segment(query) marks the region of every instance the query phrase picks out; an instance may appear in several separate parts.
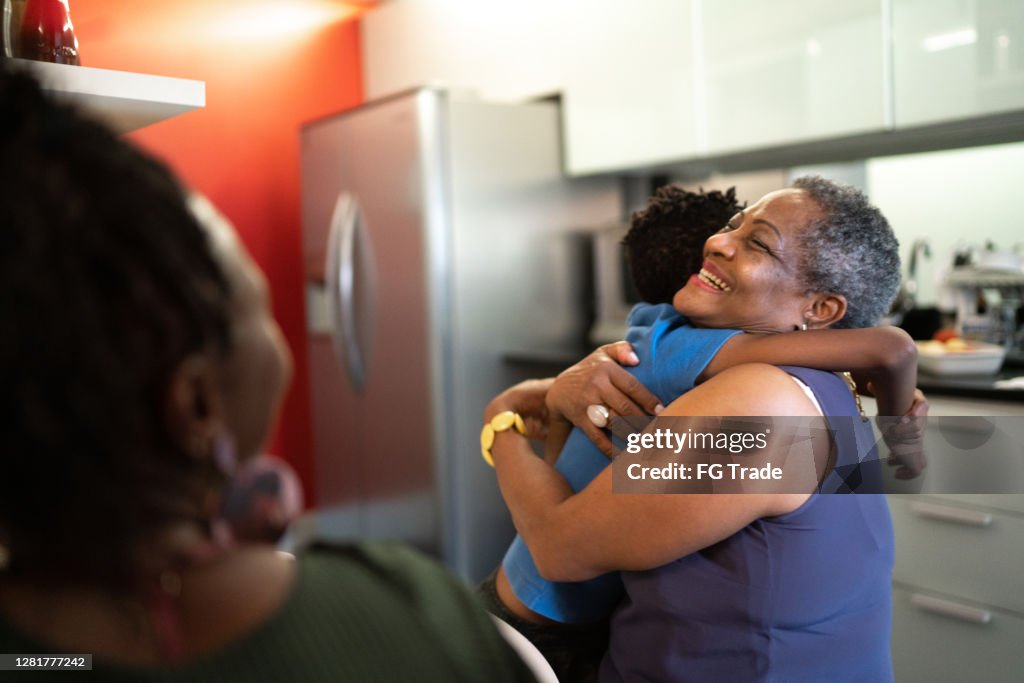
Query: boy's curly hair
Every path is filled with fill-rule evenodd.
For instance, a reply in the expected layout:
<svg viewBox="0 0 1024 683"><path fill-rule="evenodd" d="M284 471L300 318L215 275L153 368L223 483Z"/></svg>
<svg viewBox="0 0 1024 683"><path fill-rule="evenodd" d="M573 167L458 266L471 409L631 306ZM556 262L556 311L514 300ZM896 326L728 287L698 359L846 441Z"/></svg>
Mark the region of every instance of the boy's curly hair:
<svg viewBox="0 0 1024 683"><path fill-rule="evenodd" d="M730 218L746 206L737 201L734 187L724 191L692 192L675 185L667 185L658 189L650 200L646 208L633 214L630 229L622 241L626 248L626 257L634 285L642 300L651 303L671 303L675 293L684 286L690 275L699 271L703 258L703 246L708 237L726 225Z"/></svg>

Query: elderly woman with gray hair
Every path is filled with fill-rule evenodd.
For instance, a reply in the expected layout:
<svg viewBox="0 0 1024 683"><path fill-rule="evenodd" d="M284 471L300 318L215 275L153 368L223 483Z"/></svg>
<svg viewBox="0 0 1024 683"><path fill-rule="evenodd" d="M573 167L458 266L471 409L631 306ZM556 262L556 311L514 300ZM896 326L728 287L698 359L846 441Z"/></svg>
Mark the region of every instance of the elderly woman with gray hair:
<svg viewBox="0 0 1024 683"><path fill-rule="evenodd" d="M889 649L893 539L887 504L881 495L827 495L819 491L670 495L613 494L611 466L577 494L551 466L537 458L517 429L499 430L490 451L511 516L545 579L578 582L609 571L621 570L627 596L612 617L610 646L600 669L600 680L892 680ZM675 297L674 306L696 326L760 332L871 326L891 302L899 282L898 245L886 220L858 191L816 177L801 178L790 188L768 194L707 240L702 268ZM729 368L670 403L661 416L814 416L833 433L841 420L859 414L855 393L841 377L823 371L755 363ZM584 363L564 378L524 383L499 394L486 409L485 422L509 410L533 424L550 412L577 416L591 400L579 391L578 375L605 371L609 363ZM867 457L849 440L837 439L835 468L855 468L864 479L878 481L878 458Z"/></svg>

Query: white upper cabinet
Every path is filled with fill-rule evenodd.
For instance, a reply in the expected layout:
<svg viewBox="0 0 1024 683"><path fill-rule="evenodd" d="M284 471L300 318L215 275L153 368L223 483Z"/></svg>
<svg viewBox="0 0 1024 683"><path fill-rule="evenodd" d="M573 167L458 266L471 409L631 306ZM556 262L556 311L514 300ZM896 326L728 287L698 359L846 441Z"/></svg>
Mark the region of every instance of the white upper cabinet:
<svg viewBox="0 0 1024 683"><path fill-rule="evenodd" d="M843 154L858 153L857 144L871 144L871 156L900 139L901 132L921 125L1024 110L1024 0L620 0L522 0L510 4L476 0L407 0L383 4L362 19L366 93L373 98L418 84L436 82L474 89L486 98L523 100L563 93L565 168L572 175L648 169L765 149L769 155L788 145L803 145L805 150L837 149L847 141Z"/></svg>
<svg viewBox="0 0 1024 683"><path fill-rule="evenodd" d="M893 0L894 94L895 124L901 127L1002 112L1024 108L1024 0Z"/></svg>
<svg viewBox="0 0 1024 683"><path fill-rule="evenodd" d="M886 88L882 0L844 0L838 3L815 0L706 0L700 3L700 43L697 47L706 95L701 137L707 140L702 153L717 154L885 129Z"/></svg>
<svg viewBox="0 0 1024 683"><path fill-rule="evenodd" d="M578 6L572 20L566 22L565 48L561 56L566 66L563 105L567 171L572 174L593 173L694 157L697 153L696 124L698 103L694 97L695 79L692 47L694 30L692 0L641 0L629 3L618 0L574 0Z"/></svg>

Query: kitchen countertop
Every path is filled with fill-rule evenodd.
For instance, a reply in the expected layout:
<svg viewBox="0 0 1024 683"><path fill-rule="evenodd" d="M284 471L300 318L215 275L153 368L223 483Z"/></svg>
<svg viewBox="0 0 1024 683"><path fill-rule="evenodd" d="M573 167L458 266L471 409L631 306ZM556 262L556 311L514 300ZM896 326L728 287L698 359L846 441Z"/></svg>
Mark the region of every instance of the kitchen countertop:
<svg viewBox="0 0 1024 683"><path fill-rule="evenodd" d="M1024 383L1013 388L996 388L996 382L1024 376L1024 367L1004 367L1000 372L994 375L937 376L918 371L918 387L927 394L939 394L953 396L1024 402Z"/></svg>
<svg viewBox="0 0 1024 683"><path fill-rule="evenodd" d="M927 395L939 395L1016 402L1024 403L1024 387L1011 389L1000 389L995 386L996 381L1024 376L1024 366L1014 363L1005 365L999 373L991 375L937 376L922 372L918 373L918 387ZM507 352L504 356L504 361L536 376L553 376L589 354L593 349L581 348L574 350L544 350L534 351L520 350Z"/></svg>

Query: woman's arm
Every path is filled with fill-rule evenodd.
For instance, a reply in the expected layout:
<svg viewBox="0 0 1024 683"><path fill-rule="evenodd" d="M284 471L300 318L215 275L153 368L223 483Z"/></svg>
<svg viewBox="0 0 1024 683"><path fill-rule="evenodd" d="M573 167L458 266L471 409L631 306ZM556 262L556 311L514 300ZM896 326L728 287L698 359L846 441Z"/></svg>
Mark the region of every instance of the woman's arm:
<svg viewBox="0 0 1024 683"><path fill-rule="evenodd" d="M813 330L769 335L738 335L730 339L708 365L703 375L710 377L727 368L746 362L760 362L798 365L832 371L851 371L860 385L869 382L876 398L879 412L878 424L892 456L888 464L897 467L895 478L907 480L919 476L926 466L927 460L924 450L924 420L928 412L928 403L923 394L915 388L917 349L911 337L899 328L888 326L879 328Z"/></svg>
<svg viewBox="0 0 1024 683"><path fill-rule="evenodd" d="M715 376L728 368L747 363L789 364L834 371L849 371L872 382L881 415L920 415L922 400L915 401L916 363L916 347L905 331L892 327L847 330L813 330L772 335L739 334L728 340L711 361L701 376L702 380ZM586 406L592 403L604 404L616 415L658 414L658 400L620 365L634 365L638 362L628 342L618 342L601 347L559 376L559 383L548 397L548 406L553 414L561 414L579 428L608 456L612 456L612 446L607 434L593 425L585 415ZM906 475L915 477L921 468L915 466Z"/></svg>
<svg viewBox="0 0 1024 683"><path fill-rule="evenodd" d="M611 487L612 473L609 467L576 496L555 469L534 455L525 438L511 430L498 434L492 450L500 487L517 529L527 544L542 575L552 581L580 581L613 570L651 569L724 539L758 518L790 512L804 502L810 494L614 494ZM794 381L780 369L765 365L747 365L729 369L673 402L662 415L816 415L816 410ZM504 410L522 411L530 403L513 388L494 399L485 414L485 420Z"/></svg>
<svg viewBox="0 0 1024 683"><path fill-rule="evenodd" d="M563 448L573 427L572 423L559 415L554 415L549 418L548 432L544 441L544 461L553 466L556 464Z"/></svg>
<svg viewBox="0 0 1024 683"><path fill-rule="evenodd" d="M848 371L864 377L873 385L880 415L897 416L907 414L913 405L916 380L916 346L908 334L899 328L889 326L876 328L811 330L770 335L739 334L727 341L702 374L703 378L712 377L726 369L740 364L756 362L778 365L796 365L831 371Z"/></svg>

